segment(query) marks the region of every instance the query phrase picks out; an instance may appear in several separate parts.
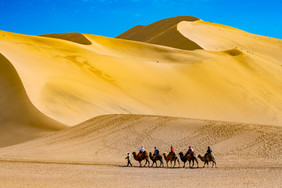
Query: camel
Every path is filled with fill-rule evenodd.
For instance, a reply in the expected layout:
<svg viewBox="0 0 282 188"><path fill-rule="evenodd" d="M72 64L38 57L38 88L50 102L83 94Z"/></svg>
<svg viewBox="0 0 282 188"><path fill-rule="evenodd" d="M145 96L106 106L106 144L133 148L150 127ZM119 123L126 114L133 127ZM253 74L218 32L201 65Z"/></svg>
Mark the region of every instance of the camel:
<svg viewBox="0 0 282 188"><path fill-rule="evenodd" d="M216 167L216 162L215 158L213 154L208 154L206 157L206 158L200 155L198 155L198 158L202 159L200 160L204 162L204 164L203 169L205 166L206 163L208 168L208 162L211 161L212 161L212 168L215 164L215 169Z"/></svg>
<svg viewBox="0 0 282 188"><path fill-rule="evenodd" d="M159 159L160 163L159 167L163 166L164 168L163 160L162 156L158 154L159 155L154 156L156 157L154 159L151 152L150 151L149 155L150 158L153 162L151 167L153 167L154 163L155 163L157 168L157 162L155 161L158 161Z"/></svg>
<svg viewBox="0 0 282 188"><path fill-rule="evenodd" d="M141 168L141 164L142 160L146 160L146 162L144 166L145 167L148 162L148 168L150 164L149 157L149 156L146 150L145 152L140 155L140 157L135 153L137 152L134 152L132 153L135 160L139 162Z"/></svg>
<svg viewBox="0 0 282 188"><path fill-rule="evenodd" d="M184 155L183 152L180 152L179 155L180 155L180 159L182 160L184 164L183 168L185 168L185 164L188 160L189 162L189 167L193 168L192 167L194 166L194 161L196 161L197 163L197 168L199 167L198 164L198 160L197 159L194 155L195 154L192 154ZM191 160L193 162L191 167Z"/></svg>
<svg viewBox="0 0 282 188"><path fill-rule="evenodd" d="M177 154L172 155L169 159L167 153L163 153L164 158L166 162L168 168L168 164L169 160L172 168L172 161L174 161L174 166L173 166L174 168L177 160L178 163L180 168L180 164L179 159L176 155Z"/></svg>

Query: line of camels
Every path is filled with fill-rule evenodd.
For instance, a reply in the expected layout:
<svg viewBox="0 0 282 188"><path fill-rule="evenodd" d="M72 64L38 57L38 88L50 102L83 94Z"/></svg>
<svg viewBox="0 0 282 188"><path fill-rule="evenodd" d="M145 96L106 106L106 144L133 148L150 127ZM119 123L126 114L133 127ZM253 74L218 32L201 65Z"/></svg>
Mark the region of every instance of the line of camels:
<svg viewBox="0 0 282 188"><path fill-rule="evenodd" d="M159 154L154 157L153 156L151 151L148 155L148 153L146 150L143 154L142 152L140 156L135 152L132 153L135 160L139 162L141 168L141 163L144 159L146 161L144 165L144 167L145 167L147 163L149 168L150 167L150 163L149 158L151 159L153 163L152 162L151 168L155 164L157 168L157 161L160 161L160 163L159 167L164 167L163 158L164 156L164 159L166 162L168 168L168 164L170 161L170 167L176 167L175 166L177 161L180 168L180 163L179 159L180 156L181 161L184 163L183 168L185 168L185 164L188 160L189 164L190 169L191 168L194 166L194 162L195 160L197 164L197 168L199 168L198 162L197 158L194 153L188 154L186 153L184 156L183 152L181 152L179 153L179 157L176 154L168 156L167 153L163 153L163 157ZM204 164L203 169L207 164L207 168L210 161L212 164L212 168L214 165L216 169L216 163L215 156L212 154L208 154L206 157L206 159L203 155L202 157L199 153L198 157ZM174 165L172 166L172 162L174 162ZM191 164L192 161L192 166Z"/></svg>

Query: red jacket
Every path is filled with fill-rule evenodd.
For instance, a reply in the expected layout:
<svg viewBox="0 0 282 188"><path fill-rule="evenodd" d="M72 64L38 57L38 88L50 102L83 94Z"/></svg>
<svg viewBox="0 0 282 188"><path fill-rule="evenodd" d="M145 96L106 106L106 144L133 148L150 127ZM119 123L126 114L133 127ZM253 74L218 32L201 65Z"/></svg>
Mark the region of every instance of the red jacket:
<svg viewBox="0 0 282 188"><path fill-rule="evenodd" d="M171 148L171 152L174 152L174 148Z"/></svg>

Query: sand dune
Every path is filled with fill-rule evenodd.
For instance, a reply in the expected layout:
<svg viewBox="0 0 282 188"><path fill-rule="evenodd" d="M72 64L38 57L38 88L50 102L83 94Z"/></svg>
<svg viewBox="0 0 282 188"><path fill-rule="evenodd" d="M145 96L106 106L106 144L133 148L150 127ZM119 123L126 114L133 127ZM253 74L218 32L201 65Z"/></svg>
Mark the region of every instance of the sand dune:
<svg viewBox="0 0 282 188"><path fill-rule="evenodd" d="M251 54L237 48L220 51L194 50L194 51L183 50L139 42L120 39L115 39L92 35L84 35L92 44L86 45L53 38L30 36L5 32L1 32L0 44L2 53L9 59L19 74L28 95L33 104L42 112L56 120L69 125L74 125L98 115L127 113L179 116L192 118L222 120L277 125L281 125L282 87L281 66L279 62L274 59L258 54ZM273 44L274 48L280 49L281 47Z"/></svg>
<svg viewBox="0 0 282 188"><path fill-rule="evenodd" d="M189 145L193 146L197 154L204 154L207 146L210 145L214 152L218 160L218 166L222 168L225 167L282 167L280 157L280 153L282 135L281 127L214 121L180 118L156 116L136 115L106 115L91 119L77 126L31 141L21 144L0 149L0 160L33 162L83 164L110 164L121 165L125 163L124 158L127 152L137 151L142 144L149 151L153 151L153 147L157 146L161 152L168 152L172 144L177 152L186 151Z"/></svg>
<svg viewBox="0 0 282 188"><path fill-rule="evenodd" d="M27 96L23 86L19 77L17 73L12 65L7 58L0 54L0 92L1 90L0 99L0 147L6 146L18 143L42 136L50 133L56 131L66 128L64 125L49 118L45 115L38 111L31 103Z"/></svg>
<svg viewBox="0 0 282 188"><path fill-rule="evenodd" d="M280 52L282 47L282 41L279 39L257 35L253 34L231 27L215 23L207 22L191 17L180 17L182 16L165 19L146 26L136 26L116 37L119 38L137 41L145 42L189 50L200 49L219 51L223 51L237 48L247 54L253 54L266 56L268 58L281 62L282 56Z"/></svg>

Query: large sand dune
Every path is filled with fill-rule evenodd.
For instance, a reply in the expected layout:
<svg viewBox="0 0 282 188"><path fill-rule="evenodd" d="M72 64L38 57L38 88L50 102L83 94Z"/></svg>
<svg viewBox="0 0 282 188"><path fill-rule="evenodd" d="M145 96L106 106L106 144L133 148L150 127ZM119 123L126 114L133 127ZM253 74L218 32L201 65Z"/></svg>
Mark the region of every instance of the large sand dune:
<svg viewBox="0 0 282 188"><path fill-rule="evenodd" d="M69 125L77 124L98 115L121 113L130 113L179 116L193 118L259 123L264 124L281 125L282 119L282 90L281 63L276 59L280 56L273 54L273 58L256 53L248 53L237 48L221 51L196 50L192 51L184 50L120 39L115 39L92 35L83 35L93 44L85 45L75 42L68 41L69 34L62 39L22 35L5 32L1 32L0 48L3 55L8 58L18 73L29 97L32 102L39 110L56 120ZM268 43L276 50L281 50L280 39L275 43ZM64 35L55 35L59 37Z"/></svg>

